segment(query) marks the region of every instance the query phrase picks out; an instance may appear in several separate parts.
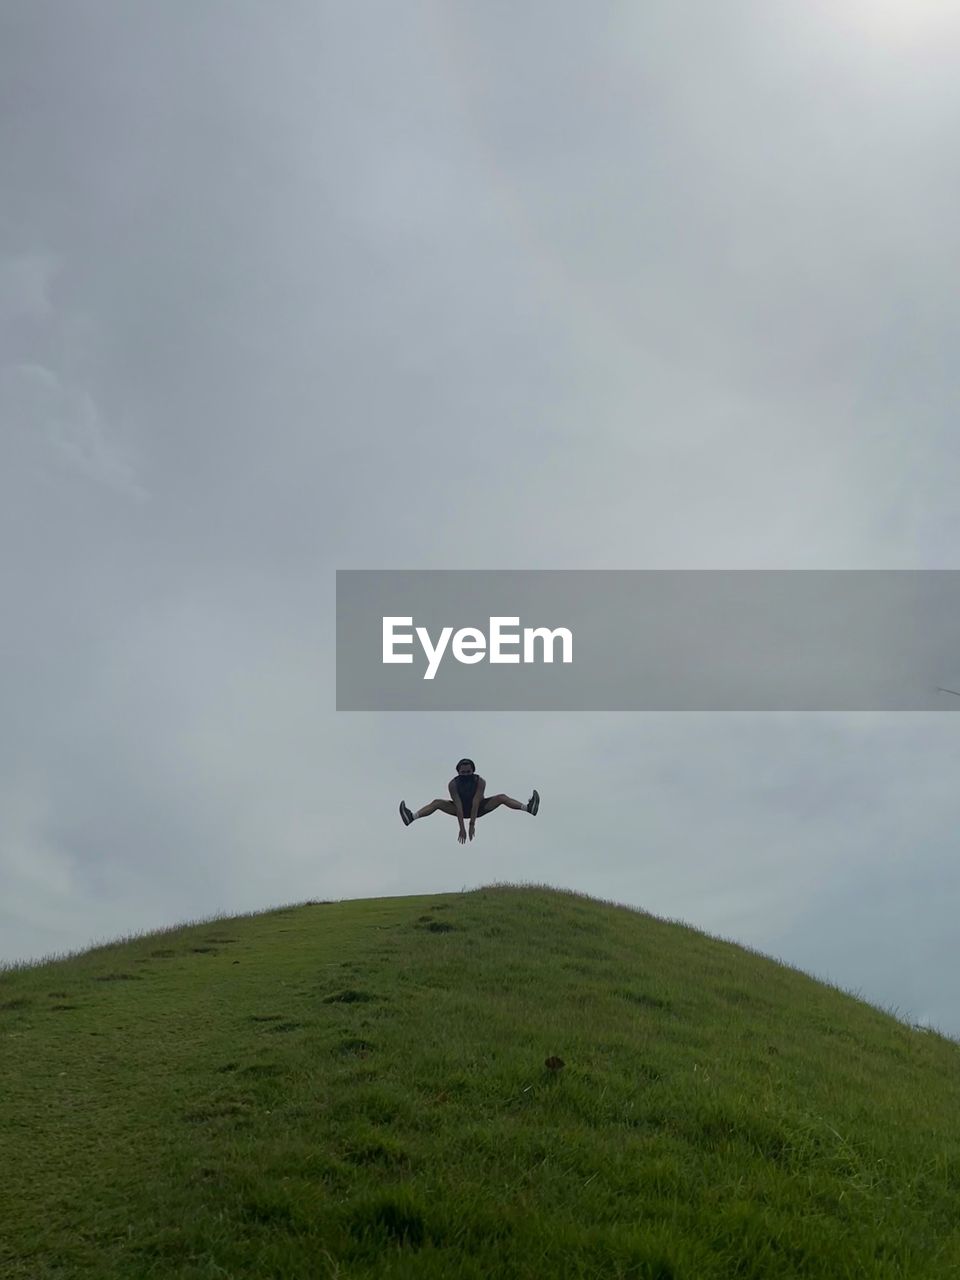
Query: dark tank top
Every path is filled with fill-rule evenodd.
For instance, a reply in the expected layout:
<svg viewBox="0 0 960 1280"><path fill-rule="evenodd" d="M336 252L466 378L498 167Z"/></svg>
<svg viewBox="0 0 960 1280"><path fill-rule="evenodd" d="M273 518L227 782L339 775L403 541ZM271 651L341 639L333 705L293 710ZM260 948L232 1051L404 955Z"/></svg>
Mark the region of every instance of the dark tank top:
<svg viewBox="0 0 960 1280"><path fill-rule="evenodd" d="M464 815L469 816L478 783L477 773L467 775L456 775L455 785L460 797Z"/></svg>

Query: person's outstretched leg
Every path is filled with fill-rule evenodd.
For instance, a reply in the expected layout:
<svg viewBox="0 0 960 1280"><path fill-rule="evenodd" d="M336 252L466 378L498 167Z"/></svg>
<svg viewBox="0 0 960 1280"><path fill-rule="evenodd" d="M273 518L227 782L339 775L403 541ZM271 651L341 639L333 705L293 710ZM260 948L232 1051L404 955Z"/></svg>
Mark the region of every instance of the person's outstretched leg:
<svg viewBox="0 0 960 1280"><path fill-rule="evenodd" d="M426 817L439 810L451 815L455 814L456 810L452 801L439 798L424 806L414 813L401 800L400 809L400 815L405 826L410 825L415 819Z"/></svg>
<svg viewBox="0 0 960 1280"><path fill-rule="evenodd" d="M484 812L487 813L502 805L515 810L523 810L535 815L539 805L539 793L534 791L530 801L525 804L503 793L487 797Z"/></svg>

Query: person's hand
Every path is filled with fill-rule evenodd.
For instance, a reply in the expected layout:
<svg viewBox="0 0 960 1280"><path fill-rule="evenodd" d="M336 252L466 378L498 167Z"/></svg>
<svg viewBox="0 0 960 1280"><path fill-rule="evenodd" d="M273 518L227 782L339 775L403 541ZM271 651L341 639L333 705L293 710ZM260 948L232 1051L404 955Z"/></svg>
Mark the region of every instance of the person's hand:
<svg viewBox="0 0 960 1280"><path fill-rule="evenodd" d="M461 844L465 843L467 839L466 831L462 823L460 825L458 837L458 843Z"/></svg>
<svg viewBox="0 0 960 1280"><path fill-rule="evenodd" d="M469 826L469 838L471 842L474 838L475 832L475 823L472 819Z"/></svg>

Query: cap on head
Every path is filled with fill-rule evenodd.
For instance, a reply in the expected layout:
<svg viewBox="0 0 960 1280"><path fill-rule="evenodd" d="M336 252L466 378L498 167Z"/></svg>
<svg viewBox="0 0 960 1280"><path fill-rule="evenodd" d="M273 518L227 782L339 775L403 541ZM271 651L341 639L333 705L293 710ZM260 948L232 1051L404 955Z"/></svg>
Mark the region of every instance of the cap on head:
<svg viewBox="0 0 960 1280"><path fill-rule="evenodd" d="M476 768L474 762L468 758L464 758L457 762L456 768L458 773L462 765L469 765L471 771L475 772Z"/></svg>

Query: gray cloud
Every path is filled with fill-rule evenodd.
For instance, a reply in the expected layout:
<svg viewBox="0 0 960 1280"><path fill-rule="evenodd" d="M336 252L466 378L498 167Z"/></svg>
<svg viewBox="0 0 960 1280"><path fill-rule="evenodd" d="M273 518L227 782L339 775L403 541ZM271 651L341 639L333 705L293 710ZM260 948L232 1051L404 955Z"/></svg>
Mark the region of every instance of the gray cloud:
<svg viewBox="0 0 960 1280"><path fill-rule="evenodd" d="M334 568L952 568L958 536L956 418L957 24L884 26L866 7L656 4L637 7L374 6L210 4L189 12L98 3L25 5L6 20L0 52L0 608L0 959L22 958L179 919L309 897L399 895L500 879L547 880L637 904L743 940L960 1032L952 950L952 717L339 715L333 711ZM466 751L500 790L541 789L539 818L494 815L464 852L439 816L403 831L395 806L430 799Z"/></svg>
<svg viewBox="0 0 960 1280"><path fill-rule="evenodd" d="M80 387L66 385L56 373L41 365L23 363L0 370L0 414L10 431L18 430L39 444L38 454L52 463L134 499L146 498L133 469L108 441L100 413L90 394Z"/></svg>

